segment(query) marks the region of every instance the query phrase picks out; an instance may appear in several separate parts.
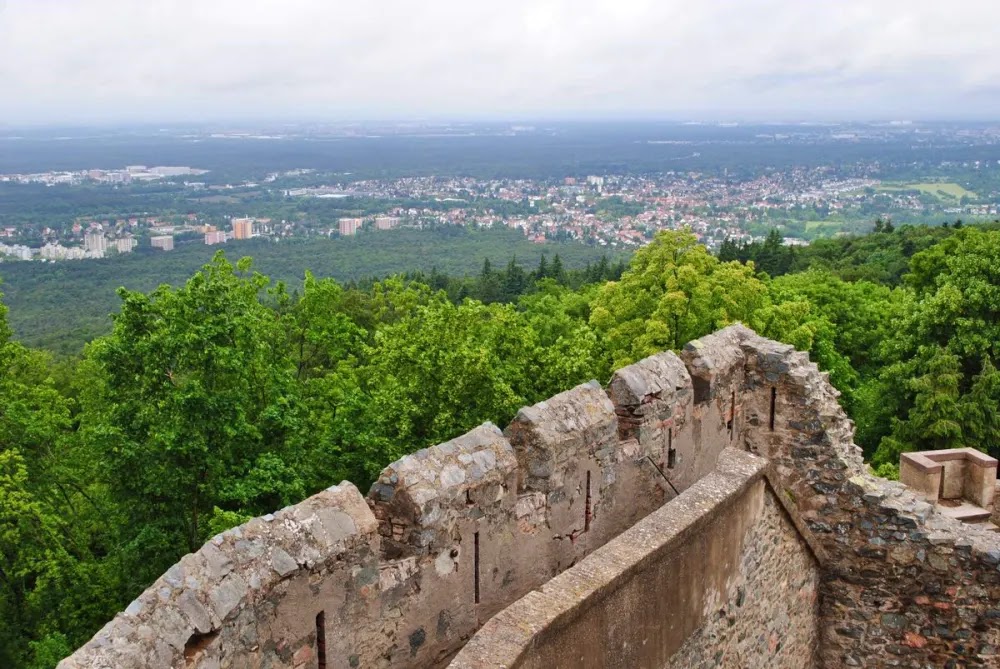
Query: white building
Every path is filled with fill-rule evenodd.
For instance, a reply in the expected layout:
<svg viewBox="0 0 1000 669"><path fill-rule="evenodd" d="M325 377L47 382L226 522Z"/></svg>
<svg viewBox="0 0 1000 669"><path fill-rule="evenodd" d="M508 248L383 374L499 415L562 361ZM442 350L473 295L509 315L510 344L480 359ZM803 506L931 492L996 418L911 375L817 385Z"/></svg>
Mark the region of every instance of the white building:
<svg viewBox="0 0 1000 669"><path fill-rule="evenodd" d="M174 249L174 237L171 235L161 235L159 236L154 236L150 238L151 246L154 248L158 248L164 251L169 251Z"/></svg>
<svg viewBox="0 0 1000 669"><path fill-rule="evenodd" d="M137 245L137 240L133 237L123 237L114 241L114 245L118 253L131 253Z"/></svg>
<svg viewBox="0 0 1000 669"><path fill-rule="evenodd" d="M364 221L360 218L341 218L339 221L339 231L341 236L350 236L355 235L357 231L361 226Z"/></svg>
<svg viewBox="0 0 1000 669"><path fill-rule="evenodd" d="M21 260L31 260L33 253L31 248L25 245L12 245L0 244L0 255L4 255Z"/></svg>
<svg viewBox="0 0 1000 669"><path fill-rule="evenodd" d="M85 234L84 241L84 249L96 257L103 257L107 249L107 241L102 231L98 230L94 230Z"/></svg>

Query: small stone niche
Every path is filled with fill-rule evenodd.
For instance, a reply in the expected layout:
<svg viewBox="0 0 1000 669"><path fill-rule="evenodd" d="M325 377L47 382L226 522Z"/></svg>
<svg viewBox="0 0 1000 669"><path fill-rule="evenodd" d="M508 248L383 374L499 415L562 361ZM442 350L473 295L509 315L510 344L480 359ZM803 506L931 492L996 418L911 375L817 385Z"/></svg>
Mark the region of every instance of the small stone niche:
<svg viewBox="0 0 1000 669"><path fill-rule="evenodd" d="M990 521L994 506L994 498L996 493L998 460L972 448L903 453L900 459L900 481L925 497L927 501L934 504L941 513L967 523L985 525L995 531L1000 529Z"/></svg>

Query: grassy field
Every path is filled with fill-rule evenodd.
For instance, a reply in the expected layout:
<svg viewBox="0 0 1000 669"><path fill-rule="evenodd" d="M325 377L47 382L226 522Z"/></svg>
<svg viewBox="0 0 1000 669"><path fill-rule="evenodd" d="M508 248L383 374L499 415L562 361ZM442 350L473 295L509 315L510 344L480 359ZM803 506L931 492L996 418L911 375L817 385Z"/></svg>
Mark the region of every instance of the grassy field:
<svg viewBox="0 0 1000 669"><path fill-rule="evenodd" d="M952 199L957 200L965 196L972 198L978 197L975 193L954 182L917 182L913 183L890 183L884 184L878 189L882 191L900 191L915 190L930 194L942 199Z"/></svg>

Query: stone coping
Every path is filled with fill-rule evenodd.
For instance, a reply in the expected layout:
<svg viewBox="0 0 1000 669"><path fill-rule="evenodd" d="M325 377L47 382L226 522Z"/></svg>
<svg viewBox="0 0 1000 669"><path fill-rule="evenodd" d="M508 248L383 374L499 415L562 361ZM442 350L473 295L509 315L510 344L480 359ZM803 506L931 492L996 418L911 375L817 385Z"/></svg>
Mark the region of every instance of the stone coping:
<svg viewBox="0 0 1000 669"><path fill-rule="evenodd" d="M587 608L587 601L596 602L616 591L620 585L641 572L652 561L661 559L677 546L682 545L720 514L726 513L756 483L763 480L779 500L782 494L774 489L768 461L738 449L726 448L721 454L715 471L571 568L511 605L491 619L469 642L448 667L452 669L516 669L545 635L556 633L568 625ZM810 553L821 563L813 542L806 541ZM794 523L801 535L801 521Z"/></svg>
<svg viewBox="0 0 1000 669"><path fill-rule="evenodd" d="M973 448L965 447L966 448L935 450L905 453L901 454L901 459L910 465L923 472L934 472L939 471L944 467L941 463L950 461L963 460L977 467L997 469L998 465L998 460Z"/></svg>

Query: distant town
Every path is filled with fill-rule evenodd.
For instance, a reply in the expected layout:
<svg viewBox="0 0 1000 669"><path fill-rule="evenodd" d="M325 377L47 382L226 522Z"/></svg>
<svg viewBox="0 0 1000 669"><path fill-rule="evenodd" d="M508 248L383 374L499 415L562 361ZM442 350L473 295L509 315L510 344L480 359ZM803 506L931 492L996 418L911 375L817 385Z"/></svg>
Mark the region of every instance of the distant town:
<svg viewBox="0 0 1000 669"><path fill-rule="evenodd" d="M102 184L126 184L134 182L145 182L174 177L205 174L209 171L180 166L161 166L149 167L142 165L132 165L119 169L92 169L76 171L62 171L26 174L0 174L0 182L9 182L25 184L32 183L39 183L47 185L79 185L87 183Z"/></svg>
<svg viewBox="0 0 1000 669"><path fill-rule="evenodd" d="M6 225L0 229L0 256L8 260L45 262L102 258L132 252L141 246L169 253L178 243L215 245L257 238L275 241L297 237L346 237L407 227L421 229L438 226L505 227L516 229L536 243L559 239L618 249L636 248L648 242L659 229L691 229L708 248L717 249L725 239L745 241L763 237L771 227L780 229L785 245L807 244L814 238L865 231L877 217L923 220L996 217L1000 192L976 192L954 181L936 177L906 182L879 179L879 164L862 162L843 168L819 167L766 170L744 177L686 171L642 175L596 174L550 179L486 179L427 176L377 180L299 169L271 173L258 182L207 183L196 179L209 170L176 166L128 166L120 169L0 175L0 182L66 187L120 188L166 179L182 193L191 212L123 212L115 216L81 216L37 229L29 241L22 226ZM353 216L314 214L307 202L325 200L365 203ZM281 218L259 214L261 200L283 203L285 213ZM942 167L974 172L998 167L977 162ZM212 204L212 214L200 213L198 203Z"/></svg>

